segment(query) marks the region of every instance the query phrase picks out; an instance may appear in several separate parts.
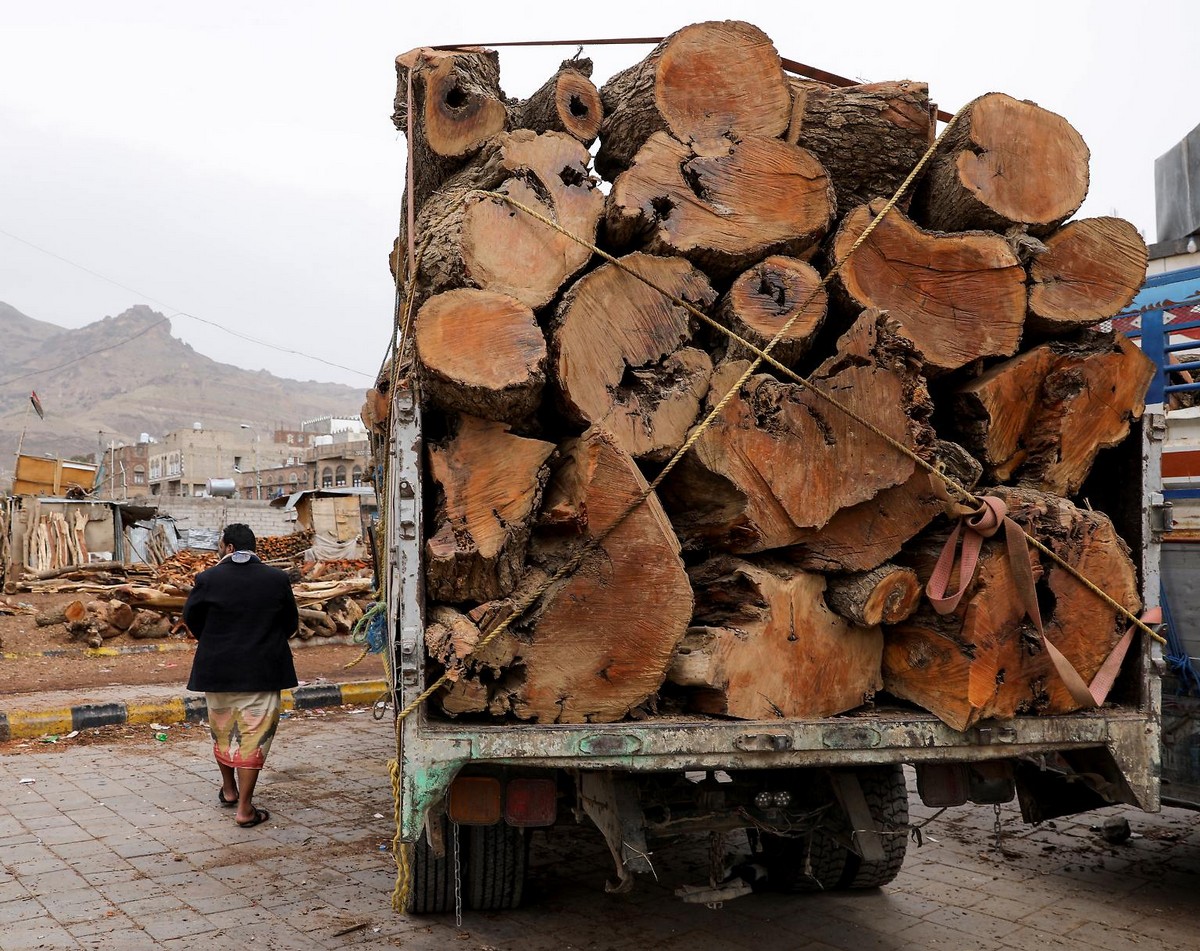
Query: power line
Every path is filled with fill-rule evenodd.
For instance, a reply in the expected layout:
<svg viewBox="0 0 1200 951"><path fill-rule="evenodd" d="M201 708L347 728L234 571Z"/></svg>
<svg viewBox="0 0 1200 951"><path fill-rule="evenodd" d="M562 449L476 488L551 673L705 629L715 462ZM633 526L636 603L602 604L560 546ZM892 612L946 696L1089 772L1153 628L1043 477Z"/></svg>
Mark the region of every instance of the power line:
<svg viewBox="0 0 1200 951"><path fill-rule="evenodd" d="M141 298L173 311L172 316L182 316L213 327L238 338L287 354L302 357L373 380L375 375L366 373L358 369L347 367L305 352L280 346L231 329L211 320L178 309L152 296L69 259L1 228L0 234ZM160 321L119 343L98 349L59 366L33 372L4 382L0 385L18 381L29 376L62 368L94 354L119 346L132 340L156 326Z"/></svg>
<svg viewBox="0 0 1200 951"><path fill-rule="evenodd" d="M64 368L99 353L114 349L128 343L164 323L168 323L171 317L165 317L143 328L129 337L115 343L110 344L85 353L55 366L34 370L0 382L0 386L5 386L35 376Z"/></svg>

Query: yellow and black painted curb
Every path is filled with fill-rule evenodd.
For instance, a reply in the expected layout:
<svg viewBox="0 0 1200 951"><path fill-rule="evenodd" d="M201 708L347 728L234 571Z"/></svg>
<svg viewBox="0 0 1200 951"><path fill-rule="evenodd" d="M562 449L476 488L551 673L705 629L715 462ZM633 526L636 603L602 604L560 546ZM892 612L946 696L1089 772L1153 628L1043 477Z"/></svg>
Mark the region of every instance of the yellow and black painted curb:
<svg viewBox="0 0 1200 951"><path fill-rule="evenodd" d="M62 735L73 731L112 725L168 724L204 721L207 717L206 699L201 695L146 702L116 702L37 710L0 712L0 741L34 738L55 734ZM310 684L283 691L282 695L284 711L347 705L373 704L388 695L388 687L385 681L376 680L336 684Z"/></svg>

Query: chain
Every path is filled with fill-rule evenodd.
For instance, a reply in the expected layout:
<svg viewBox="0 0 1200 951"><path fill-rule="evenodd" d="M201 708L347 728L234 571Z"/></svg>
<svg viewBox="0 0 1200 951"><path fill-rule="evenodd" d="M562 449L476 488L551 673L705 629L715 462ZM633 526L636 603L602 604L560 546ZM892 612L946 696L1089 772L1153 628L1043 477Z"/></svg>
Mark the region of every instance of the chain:
<svg viewBox="0 0 1200 951"><path fill-rule="evenodd" d="M462 875L461 862L459 824L452 821L452 842L454 865L455 909L455 919L456 927L461 929L463 920L462 913L463 908L462 891Z"/></svg>
<svg viewBox="0 0 1200 951"><path fill-rule="evenodd" d="M998 851L1002 851L1002 836L1003 832L1001 820L1001 808L999 802L994 805L994 822L993 826L994 838L994 848Z"/></svg>

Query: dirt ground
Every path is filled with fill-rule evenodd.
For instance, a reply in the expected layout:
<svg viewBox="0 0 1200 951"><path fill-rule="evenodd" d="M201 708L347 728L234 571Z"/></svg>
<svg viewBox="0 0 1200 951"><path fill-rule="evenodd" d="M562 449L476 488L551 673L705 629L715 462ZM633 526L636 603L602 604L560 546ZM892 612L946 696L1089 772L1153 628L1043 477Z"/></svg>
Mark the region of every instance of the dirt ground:
<svg viewBox="0 0 1200 951"><path fill-rule="evenodd" d="M136 640L123 635L105 641L105 648L143 648L157 644L159 651L100 656L88 653L84 644L71 640L64 625L37 626L33 614L5 614L0 607L0 697L49 691L121 686L185 684L190 672L194 641L184 636L153 640ZM293 641L293 654L300 683L325 681L340 682L383 679L385 673L381 656L370 654L355 663L364 651L355 644L327 644L315 638L307 642ZM77 599L79 595L70 593L19 593L7 596L7 602L45 611ZM63 651L62 656L43 656L46 651Z"/></svg>

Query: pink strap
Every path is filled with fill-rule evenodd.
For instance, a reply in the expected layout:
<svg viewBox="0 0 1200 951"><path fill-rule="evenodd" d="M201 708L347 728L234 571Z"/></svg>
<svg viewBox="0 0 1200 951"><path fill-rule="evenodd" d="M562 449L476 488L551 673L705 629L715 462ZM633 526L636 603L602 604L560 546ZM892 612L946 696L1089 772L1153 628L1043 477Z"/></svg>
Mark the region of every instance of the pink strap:
<svg viewBox="0 0 1200 951"><path fill-rule="evenodd" d="M993 496L983 496L979 509L961 519L944 546L926 587L926 593L937 614L948 614L957 608L974 575L983 541L1003 528L1009 561L1017 591L1025 611L1037 630L1042 643L1058 674L1074 700L1083 708L1094 708L1103 704L1115 681L1132 641L1137 626L1132 624L1110 653L1089 686L1064 654L1046 637L1037 601L1035 581L1025 532L1019 524L1007 516L1007 507L1002 500ZM958 588L953 594L946 594L955 563L959 534L963 533ZM1143 614L1143 623L1160 623L1162 610L1155 608Z"/></svg>

